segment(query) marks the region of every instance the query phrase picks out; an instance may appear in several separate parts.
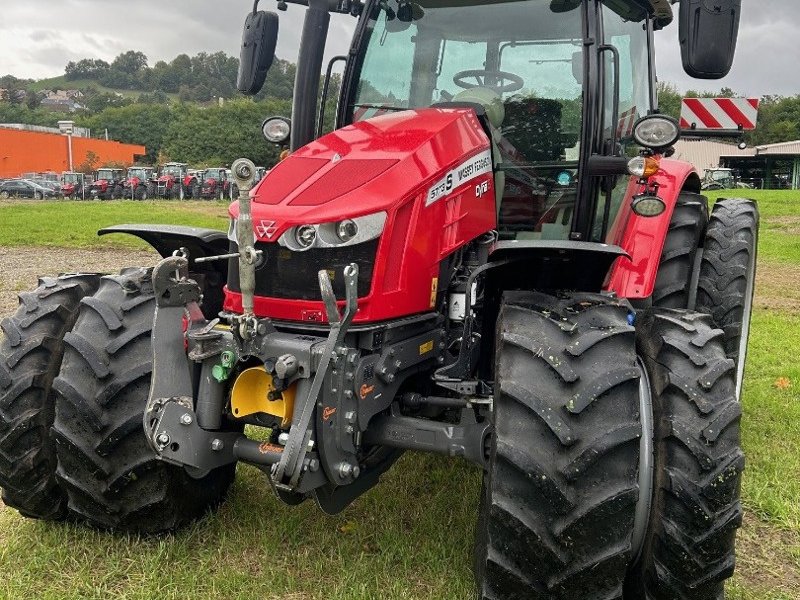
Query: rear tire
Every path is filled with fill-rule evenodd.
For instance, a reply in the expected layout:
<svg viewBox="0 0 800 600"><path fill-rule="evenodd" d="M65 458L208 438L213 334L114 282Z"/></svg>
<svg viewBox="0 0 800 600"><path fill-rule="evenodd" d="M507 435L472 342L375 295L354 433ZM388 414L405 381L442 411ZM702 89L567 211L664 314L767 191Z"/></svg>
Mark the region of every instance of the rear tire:
<svg viewBox="0 0 800 600"><path fill-rule="evenodd" d="M712 315L715 325L724 331L724 344L726 355L736 362L736 382L737 398L740 397L745 365L756 273L756 265L759 219L759 212L755 202L749 199L733 198L719 200L714 206L706 233L698 286L696 310Z"/></svg>
<svg viewBox="0 0 800 600"><path fill-rule="evenodd" d="M0 323L3 334L0 338L0 485L3 502L28 517L55 520L66 516L66 499L56 480L56 452L50 429L54 420L55 404L52 383L60 368L64 349L63 338L76 322L81 299L95 291L100 283L97 275L69 275L56 278L42 278L35 291L19 294L20 305L15 314Z"/></svg>
<svg viewBox="0 0 800 600"><path fill-rule="evenodd" d="M686 192L679 195L670 223L660 261L652 299L653 306L665 308L688 308L692 294L691 283L695 270L697 257L709 219L707 199L702 195Z"/></svg>
<svg viewBox="0 0 800 600"><path fill-rule="evenodd" d="M733 574L735 563L734 549L736 530L741 524L740 488L744 459L740 446L739 426L742 409L735 396L734 362L725 356L722 331L714 328L709 315L685 311L653 310L640 313L637 320L638 345L650 377L654 414L654 451L656 462L653 483L654 492L650 519L640 561L631 571L625 600L723 600L725 580Z"/></svg>
<svg viewBox="0 0 800 600"><path fill-rule="evenodd" d="M638 494L639 440L642 431L639 416L639 377L633 328L628 323L629 308L619 302L597 294L578 294L556 297L535 293L506 293L498 322L494 418L495 425L476 538L476 577L480 599L605 600L622 597L622 586L632 551L631 540Z"/></svg>
<svg viewBox="0 0 800 600"><path fill-rule="evenodd" d="M78 320L72 332L65 337L66 349L61 371L53 386L57 393L54 432L58 457L58 480L67 494L69 510L95 527L149 534L172 530L202 516L221 502L234 478L235 466L229 465L212 471L202 479L192 479L184 469L159 461L146 442L142 423L152 369L151 333L155 306L151 280L151 269L129 269L119 276L104 277L96 294L83 300Z"/></svg>

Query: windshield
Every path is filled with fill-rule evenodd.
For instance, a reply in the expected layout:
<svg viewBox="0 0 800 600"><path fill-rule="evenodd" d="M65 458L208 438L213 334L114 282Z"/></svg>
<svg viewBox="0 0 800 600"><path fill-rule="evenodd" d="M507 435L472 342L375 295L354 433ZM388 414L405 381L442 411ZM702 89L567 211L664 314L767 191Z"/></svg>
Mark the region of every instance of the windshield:
<svg viewBox="0 0 800 600"><path fill-rule="evenodd" d="M64 176L64 182L67 183L77 183L81 180L81 175L76 173L69 173L65 175Z"/></svg>
<svg viewBox="0 0 800 600"><path fill-rule="evenodd" d="M114 174L113 170L109 169L100 169L98 172L98 180L110 180L114 179Z"/></svg>
<svg viewBox="0 0 800 600"><path fill-rule="evenodd" d="M492 131L500 233L518 237L521 231L534 238L564 239L568 235L577 183L584 61L581 9L555 13L549 0L478 0L459 2L452 0L426 0L402 7L394 0L379 3L367 26L364 59L357 72L358 86L350 113L354 122L393 110L422 107L443 102L474 102L485 106Z"/></svg>
<svg viewBox="0 0 800 600"><path fill-rule="evenodd" d="M167 166L163 167L161 172L162 176L169 175L176 177L182 177L182 168L178 166Z"/></svg>
<svg viewBox="0 0 800 600"><path fill-rule="evenodd" d="M222 169L208 169L205 173L204 179L208 179L213 178L218 180L222 178Z"/></svg>
<svg viewBox="0 0 800 600"><path fill-rule="evenodd" d="M140 168L133 168L128 170L128 178L133 178L146 179L148 178L148 174L147 170Z"/></svg>

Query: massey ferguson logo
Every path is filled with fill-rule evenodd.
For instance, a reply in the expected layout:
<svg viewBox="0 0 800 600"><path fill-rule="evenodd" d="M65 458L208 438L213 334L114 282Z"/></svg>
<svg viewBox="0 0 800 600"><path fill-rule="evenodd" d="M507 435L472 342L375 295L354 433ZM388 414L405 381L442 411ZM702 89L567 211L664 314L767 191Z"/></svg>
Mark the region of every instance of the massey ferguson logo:
<svg viewBox="0 0 800 600"><path fill-rule="evenodd" d="M256 227L256 232L259 237L265 237L270 240L276 234L278 227L275 221L265 220L261 220L259 224Z"/></svg>

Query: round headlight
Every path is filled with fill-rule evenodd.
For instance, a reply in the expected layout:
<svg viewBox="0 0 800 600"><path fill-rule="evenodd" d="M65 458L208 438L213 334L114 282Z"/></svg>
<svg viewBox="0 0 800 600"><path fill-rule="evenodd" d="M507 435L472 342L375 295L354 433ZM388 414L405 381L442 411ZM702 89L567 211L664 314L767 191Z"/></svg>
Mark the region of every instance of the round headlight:
<svg viewBox="0 0 800 600"><path fill-rule="evenodd" d="M343 242L348 242L356 236L358 232L358 226L353 220L347 219L336 223L336 236Z"/></svg>
<svg viewBox="0 0 800 600"><path fill-rule="evenodd" d="M662 115L653 115L642 118L638 121L634 128L634 139L641 145L647 148L654 149L666 148L673 145L680 137L680 129L678 123L670 117Z"/></svg>
<svg viewBox="0 0 800 600"><path fill-rule="evenodd" d="M262 131L264 136L270 143L281 144L288 140L291 132L290 122L286 119L282 117L272 117L265 120L262 125Z"/></svg>
<svg viewBox="0 0 800 600"><path fill-rule="evenodd" d="M632 201L632 208L633 212L642 217L653 217L661 215L666 210L666 205L662 199L656 196L648 195L638 195Z"/></svg>
<svg viewBox="0 0 800 600"><path fill-rule="evenodd" d="M303 225L296 228L295 233L295 239L298 245L303 249L310 248L315 242L317 233L315 227L311 225Z"/></svg>

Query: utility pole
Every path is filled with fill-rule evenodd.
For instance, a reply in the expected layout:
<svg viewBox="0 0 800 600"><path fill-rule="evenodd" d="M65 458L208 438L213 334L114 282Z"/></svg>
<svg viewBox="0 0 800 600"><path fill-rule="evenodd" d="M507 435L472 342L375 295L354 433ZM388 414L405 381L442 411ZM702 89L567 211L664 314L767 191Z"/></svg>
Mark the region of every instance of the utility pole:
<svg viewBox="0 0 800 600"><path fill-rule="evenodd" d="M58 121L59 130L63 134L67 136L68 146L68 163L70 172L74 172L73 163L72 138L74 130L74 121Z"/></svg>

